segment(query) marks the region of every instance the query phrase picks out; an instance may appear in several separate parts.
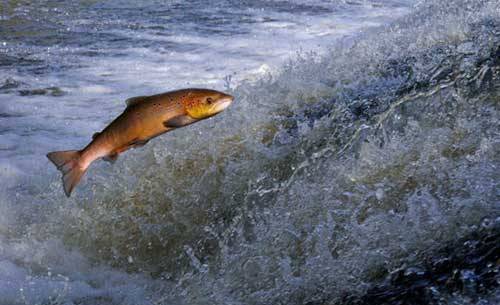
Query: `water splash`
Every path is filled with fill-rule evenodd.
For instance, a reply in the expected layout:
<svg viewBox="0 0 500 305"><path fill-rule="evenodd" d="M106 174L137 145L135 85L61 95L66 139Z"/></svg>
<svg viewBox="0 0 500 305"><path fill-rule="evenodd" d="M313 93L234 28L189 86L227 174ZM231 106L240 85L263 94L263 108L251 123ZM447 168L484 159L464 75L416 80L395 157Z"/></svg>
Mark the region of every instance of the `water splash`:
<svg viewBox="0 0 500 305"><path fill-rule="evenodd" d="M417 12L391 25L342 42L323 57L305 53L284 67L280 75L269 75L255 82L241 84L232 91L238 101L226 114L153 142L148 148L125 155L119 164L91 168L86 182L88 189L69 201L63 200L58 181L36 181L40 188L32 193L45 217L15 224L1 220L2 256L9 259L1 266L14 281L11 287L31 287L25 276L34 277L33 292L24 294L26 302L41 303L52 297L54 302L132 304L322 304L362 299L378 285L403 269L403 279L423 277L418 266L423 257L437 257L443 244L459 247L453 241L478 231L477 225L500 214L498 203L499 124L500 12L496 1L454 1L447 3L424 2ZM479 282L468 267L456 273L465 287ZM16 292L7 301L23 303ZM486 296L494 305L495 295Z"/></svg>

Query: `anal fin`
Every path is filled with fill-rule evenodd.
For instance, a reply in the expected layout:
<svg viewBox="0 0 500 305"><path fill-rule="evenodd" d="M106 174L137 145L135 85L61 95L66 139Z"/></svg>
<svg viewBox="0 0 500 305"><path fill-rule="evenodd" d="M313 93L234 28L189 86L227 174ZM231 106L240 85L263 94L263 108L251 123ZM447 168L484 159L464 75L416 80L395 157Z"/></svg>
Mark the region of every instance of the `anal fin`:
<svg viewBox="0 0 500 305"><path fill-rule="evenodd" d="M143 146L148 143L149 140L142 140L136 139L129 143L129 144L114 150L113 152L102 158L106 161L113 163L118 159L119 154L131 148L139 147Z"/></svg>
<svg viewBox="0 0 500 305"><path fill-rule="evenodd" d="M113 163L118 159L118 153L113 153L111 154L110 154L105 157L103 157L103 160L108 162Z"/></svg>
<svg viewBox="0 0 500 305"><path fill-rule="evenodd" d="M135 148L136 147L141 147L145 145L150 141L148 140L135 140L133 141L128 145Z"/></svg>

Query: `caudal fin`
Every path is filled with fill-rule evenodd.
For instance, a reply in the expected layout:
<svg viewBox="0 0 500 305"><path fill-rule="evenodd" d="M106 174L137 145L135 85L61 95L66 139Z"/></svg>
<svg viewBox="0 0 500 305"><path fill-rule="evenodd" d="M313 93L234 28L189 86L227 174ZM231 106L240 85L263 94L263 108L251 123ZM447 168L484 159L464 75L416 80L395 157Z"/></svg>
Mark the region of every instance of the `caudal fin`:
<svg viewBox="0 0 500 305"><path fill-rule="evenodd" d="M67 197L70 197L71 193L74 188L78 183L85 172L87 168L81 168L79 162L80 152L76 150L72 150L68 151L61 151L51 152L47 154L47 158L62 172L63 176L62 178L64 191Z"/></svg>

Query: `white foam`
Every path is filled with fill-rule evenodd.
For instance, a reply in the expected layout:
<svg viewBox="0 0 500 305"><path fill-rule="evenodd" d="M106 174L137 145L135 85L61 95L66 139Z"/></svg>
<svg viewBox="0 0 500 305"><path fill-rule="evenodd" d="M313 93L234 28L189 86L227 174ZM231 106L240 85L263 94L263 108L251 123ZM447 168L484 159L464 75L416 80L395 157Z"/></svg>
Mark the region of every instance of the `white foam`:
<svg viewBox="0 0 500 305"><path fill-rule="evenodd" d="M89 86L84 86L80 87L80 91L83 93L103 94L107 94L115 92L114 91L112 88L101 85L87 85Z"/></svg>
<svg viewBox="0 0 500 305"><path fill-rule="evenodd" d="M65 304L76 304L87 298L93 303L100 298L115 304L151 304L153 300L159 300L162 289L180 303L178 296L202 294L197 285L205 284L205 278L188 273L176 283L154 280L144 274L130 274L118 268L113 269L90 254L81 252L77 246L71 250L61 238L70 227L57 227L62 223L90 231L94 228L60 218L80 209L75 203L93 194L81 193L67 200L61 190L59 173L45 157L45 153L52 150L81 148L89 141L91 134L104 126L124 108L123 100L131 96L156 93L187 86L205 86L225 90L225 76L232 75L232 86L275 72L286 60L300 52L315 51L319 53L336 39L349 35L354 35L363 28L388 22L407 12L408 7L397 10L382 7L375 8L370 7L362 8L362 12L344 17L334 14L313 16L250 10L257 21L270 17L278 21L250 24L247 33L232 37L220 36L203 37L194 33L179 33L167 36L121 30L120 35L142 35L141 39L159 42L196 45L190 50L166 49L162 50L138 46L130 46L120 51L124 56L107 56L118 50L98 50L106 55L80 59L84 64L80 67L39 77L22 74L15 75L36 89L55 85L66 89L63 97L42 96L20 97L15 91L9 95L12 100L7 110L21 112L28 115L11 120L12 131L0 135L0 294L0 304L40 304L51 300ZM171 147L190 148L189 137L177 136L171 139ZM291 275L288 258L283 258L281 268L286 271L288 283L300 285L300 280ZM190 251L191 262L204 272L209 269ZM59 52L61 57L82 50L82 46L68 48ZM74 25L90 25L94 20L77 18ZM104 187L106 176L101 175L95 187ZM176 151L166 150L178 158L186 153L182 150ZM127 255L127 262L132 265L138 259ZM117 166L113 170L126 172L126 165ZM13 73L0 71L0 80ZM138 174L128 179L147 179ZM70 220L77 219L83 222L83 218L67 216ZM100 162L99 168L110 166ZM183 279L191 286L183 287ZM251 100L253 93L248 93L247 100ZM325 233L318 227L318 236ZM228 287L219 287L221 292Z"/></svg>
<svg viewBox="0 0 500 305"><path fill-rule="evenodd" d="M154 281L144 276L138 275L132 275L90 263L77 252L67 250L59 240L48 240L43 242L30 241L20 242L10 242L0 241L0 294L0 304L40 304L50 300L61 302L65 304L73 304L72 301L85 299L96 300L100 298L112 300L113 303L133 305L152 304L150 300L153 294L145 289L148 285L152 285ZM93 305L95 301L91 301Z"/></svg>

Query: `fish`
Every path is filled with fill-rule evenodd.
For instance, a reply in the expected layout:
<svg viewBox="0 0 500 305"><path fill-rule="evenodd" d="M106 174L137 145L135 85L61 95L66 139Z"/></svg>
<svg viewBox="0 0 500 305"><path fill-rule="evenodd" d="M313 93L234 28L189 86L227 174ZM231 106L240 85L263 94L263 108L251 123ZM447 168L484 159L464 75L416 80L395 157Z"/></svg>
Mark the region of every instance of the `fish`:
<svg viewBox="0 0 500 305"><path fill-rule="evenodd" d="M81 150L54 151L47 154L47 158L62 172L62 182L65 195L69 198L73 190L87 170L91 163L101 158L110 162L115 162L120 154L132 148L142 147L152 139L162 134L194 123L211 117L225 110L233 101L233 96L216 90L195 88L188 88L155 95L134 97L126 100L126 109L100 132L94 134L90 143Z"/></svg>

